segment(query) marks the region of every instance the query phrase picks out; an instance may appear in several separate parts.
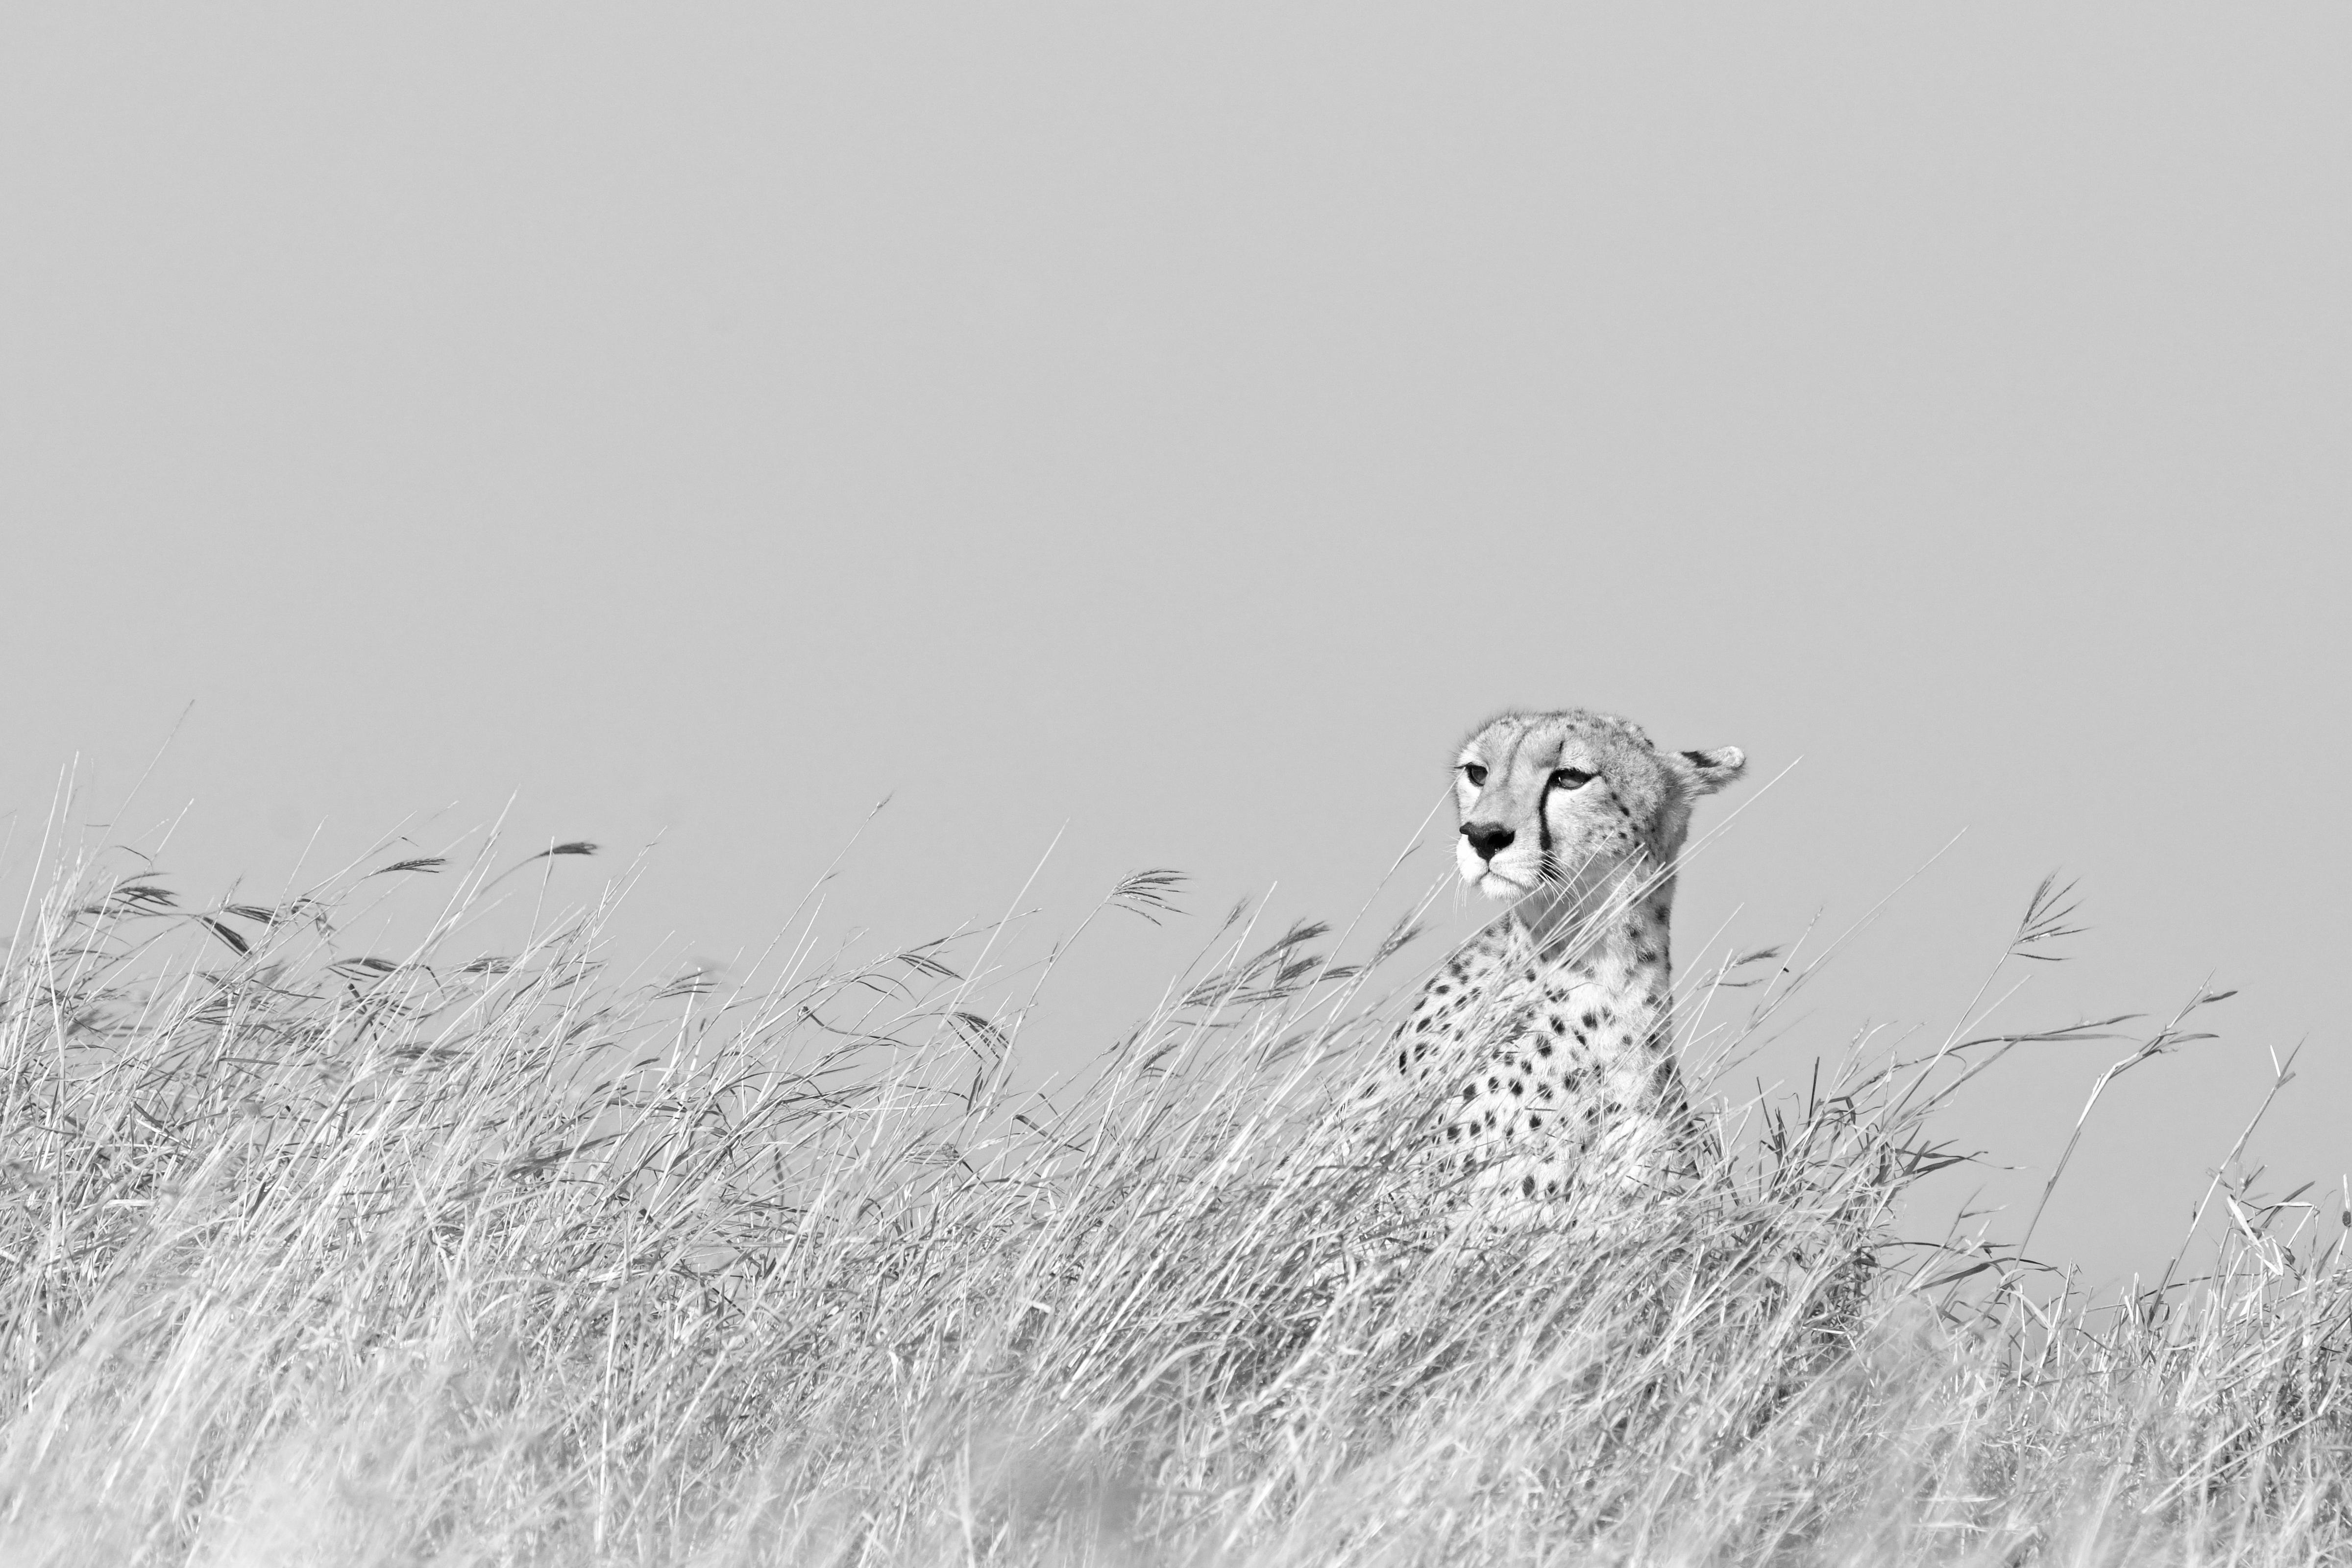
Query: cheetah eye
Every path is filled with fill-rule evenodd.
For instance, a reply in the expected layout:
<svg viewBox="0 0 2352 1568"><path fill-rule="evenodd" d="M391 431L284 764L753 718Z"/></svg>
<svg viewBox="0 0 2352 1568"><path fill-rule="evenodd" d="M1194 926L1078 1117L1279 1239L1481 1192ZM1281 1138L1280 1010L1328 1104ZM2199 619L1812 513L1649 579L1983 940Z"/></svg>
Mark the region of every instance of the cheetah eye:
<svg viewBox="0 0 2352 1568"><path fill-rule="evenodd" d="M1561 768L1553 772L1549 779L1550 786L1572 790L1580 787L1594 776L1591 772L1573 768Z"/></svg>
<svg viewBox="0 0 2352 1568"><path fill-rule="evenodd" d="M1486 766L1476 763L1466 763L1461 765L1461 770L1467 780L1473 786L1483 785L1488 774L1488 770Z"/></svg>

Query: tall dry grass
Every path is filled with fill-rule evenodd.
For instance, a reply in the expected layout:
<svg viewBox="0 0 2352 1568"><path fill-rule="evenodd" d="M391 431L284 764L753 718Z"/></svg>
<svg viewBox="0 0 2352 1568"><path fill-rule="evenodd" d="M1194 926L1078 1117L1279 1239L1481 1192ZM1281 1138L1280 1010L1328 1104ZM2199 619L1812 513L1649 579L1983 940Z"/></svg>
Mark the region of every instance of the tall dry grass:
<svg viewBox="0 0 2352 1568"><path fill-rule="evenodd" d="M1050 1099L1015 1083L1022 996L971 973L987 933L845 965L795 953L756 992L615 981L599 967L594 909L499 955L465 951L471 914L500 890L487 868L412 859L281 904L186 910L159 880L101 858L55 864L7 956L0 1026L0 1554L6 1564L1101 1563L2311 1563L2350 1558L2342 1370L2351 1292L2336 1227L2307 1205L2217 1190L2218 1244L2146 1296L2099 1306L1982 1242L1896 1243L1905 1189L1949 1158L1935 1131L1948 1098L2024 1036L1957 1037L1912 1061L1847 1059L1803 1099L1728 1127L1727 1172L1696 1193L1586 1233L1481 1235L1436 1224L1411 1178L1409 1109L1367 1124L1349 1097L1417 965L1384 942L1366 972L1333 965L1310 928L1267 942L1233 921L1089 1078ZM1755 964L1700 977L1686 1012L1729 1020L1691 1053L1736 1060L1786 985L1741 987ZM410 952L362 952L344 933L355 899L456 886ZM2022 961L2064 932L2064 908L2043 890L2011 952ZM1157 916L1174 885L1147 874L1105 906ZM2125 1053L2136 1065L2187 1037L2180 1018Z"/></svg>

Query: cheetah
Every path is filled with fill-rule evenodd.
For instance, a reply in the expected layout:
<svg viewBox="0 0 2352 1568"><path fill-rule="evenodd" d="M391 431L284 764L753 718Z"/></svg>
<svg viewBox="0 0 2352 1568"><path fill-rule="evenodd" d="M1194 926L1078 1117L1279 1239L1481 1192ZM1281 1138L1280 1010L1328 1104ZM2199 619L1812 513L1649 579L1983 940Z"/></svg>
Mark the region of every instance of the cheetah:
<svg viewBox="0 0 2352 1568"><path fill-rule="evenodd" d="M1559 1212L1562 1205L1674 1189L1694 1175L1700 1136L1672 1047L1669 924L1676 868L1696 799L1738 781L1746 764L1738 748L1660 752L1639 726L1612 714L1572 710L1503 713L1479 727L1455 760L1458 870L1466 884L1510 907L1433 973L1390 1043L1392 1089L1444 1092L1427 1152L1468 1211L1514 1220Z"/></svg>

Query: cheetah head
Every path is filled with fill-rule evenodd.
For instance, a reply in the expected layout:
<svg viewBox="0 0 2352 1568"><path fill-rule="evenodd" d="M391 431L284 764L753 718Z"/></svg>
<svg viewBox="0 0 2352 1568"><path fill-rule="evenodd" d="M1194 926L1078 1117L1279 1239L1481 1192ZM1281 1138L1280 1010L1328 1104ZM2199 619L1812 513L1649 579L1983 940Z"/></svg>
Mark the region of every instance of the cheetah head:
<svg viewBox="0 0 2352 1568"><path fill-rule="evenodd" d="M1515 901L1536 895L1577 897L1613 884L1629 867L1644 875L1667 875L1685 843L1694 800L1738 780L1746 764L1739 748L1662 753L1637 725L1612 715L1570 709L1553 712L1507 712L1486 722L1469 738L1457 755L1454 777L1460 827L1456 861L1465 880L1489 897Z"/></svg>

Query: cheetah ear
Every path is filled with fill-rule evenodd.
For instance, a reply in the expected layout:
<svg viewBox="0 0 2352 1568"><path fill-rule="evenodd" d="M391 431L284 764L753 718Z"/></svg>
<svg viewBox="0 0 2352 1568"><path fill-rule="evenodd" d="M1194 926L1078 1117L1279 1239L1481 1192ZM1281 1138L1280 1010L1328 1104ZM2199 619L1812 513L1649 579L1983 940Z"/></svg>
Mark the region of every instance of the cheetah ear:
<svg viewBox="0 0 2352 1568"><path fill-rule="evenodd" d="M1727 746L1710 750L1693 750L1672 754L1667 760L1693 795L1706 795L1717 792L1738 781L1745 772L1746 756L1739 748Z"/></svg>

